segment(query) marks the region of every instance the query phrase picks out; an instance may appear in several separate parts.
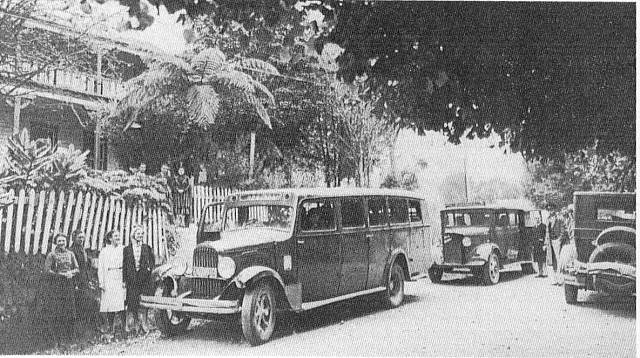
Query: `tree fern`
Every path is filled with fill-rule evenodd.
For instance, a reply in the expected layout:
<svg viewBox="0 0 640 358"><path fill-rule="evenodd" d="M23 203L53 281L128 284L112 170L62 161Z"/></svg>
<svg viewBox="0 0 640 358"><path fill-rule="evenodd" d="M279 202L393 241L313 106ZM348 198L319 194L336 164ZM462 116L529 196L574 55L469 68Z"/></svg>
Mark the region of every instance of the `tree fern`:
<svg viewBox="0 0 640 358"><path fill-rule="evenodd" d="M137 113L157 104L157 100L164 98L169 95L180 96L185 99L189 106L188 111L192 120L201 125L213 124L220 107L220 97L216 90L218 84L239 91L243 95L234 98L244 99L252 105L258 115L267 126L271 127L271 123L265 104L275 105L275 100L273 95L266 86L244 71L254 71L264 74L278 74L277 69L268 63L257 59L241 59L229 61L223 52L216 48L208 48L194 55L186 61L178 58L162 57L141 75L127 82L127 93L119 102L112 116L128 117L129 121L125 128L136 119Z"/></svg>
<svg viewBox="0 0 640 358"><path fill-rule="evenodd" d="M191 117L200 125L213 124L216 116L219 110L219 97L214 88L208 85L195 85L190 87L186 95L187 97L187 102L189 106L188 110Z"/></svg>
<svg viewBox="0 0 640 358"><path fill-rule="evenodd" d="M272 75L278 75L279 73L277 69L272 65L264 61L258 59L252 58L242 58L234 63L236 68L240 68L264 73Z"/></svg>

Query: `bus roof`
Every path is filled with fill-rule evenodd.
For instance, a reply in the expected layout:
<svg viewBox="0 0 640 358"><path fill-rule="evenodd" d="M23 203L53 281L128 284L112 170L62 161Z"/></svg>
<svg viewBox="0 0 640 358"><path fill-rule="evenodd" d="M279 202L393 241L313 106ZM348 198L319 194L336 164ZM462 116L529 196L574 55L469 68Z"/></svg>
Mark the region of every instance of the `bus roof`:
<svg viewBox="0 0 640 358"><path fill-rule="evenodd" d="M398 189L384 189L362 188L347 188L339 187L337 188L300 188L272 189L241 191L235 192L226 196L229 198L240 195L251 197L258 199L262 194L266 198L276 195L280 195L284 196L288 194L292 197L296 197L300 199L311 197L336 197L359 196L366 196L381 195L405 197L423 200L424 198L420 193Z"/></svg>

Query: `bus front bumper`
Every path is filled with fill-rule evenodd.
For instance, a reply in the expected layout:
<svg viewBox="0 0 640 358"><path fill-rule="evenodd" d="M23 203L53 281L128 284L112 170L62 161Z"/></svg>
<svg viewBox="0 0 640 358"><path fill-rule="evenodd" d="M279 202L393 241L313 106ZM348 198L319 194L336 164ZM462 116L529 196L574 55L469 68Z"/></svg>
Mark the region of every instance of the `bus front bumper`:
<svg viewBox="0 0 640 358"><path fill-rule="evenodd" d="M187 312L209 314L233 314L241 311L240 301L236 300L221 300L217 298L211 299L198 299L181 297L184 295L176 297L169 297L147 296L141 296L140 305L144 307L162 310L168 310L180 312Z"/></svg>

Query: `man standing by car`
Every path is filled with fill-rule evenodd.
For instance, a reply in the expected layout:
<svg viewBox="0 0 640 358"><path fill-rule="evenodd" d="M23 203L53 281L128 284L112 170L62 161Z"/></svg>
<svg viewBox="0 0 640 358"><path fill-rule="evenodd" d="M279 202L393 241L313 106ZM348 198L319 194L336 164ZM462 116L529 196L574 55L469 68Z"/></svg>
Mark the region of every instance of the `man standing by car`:
<svg viewBox="0 0 640 358"><path fill-rule="evenodd" d="M558 264L558 260L561 248L561 238L565 230L563 221L555 212L551 212L549 218L548 230L549 242L549 249L551 250L552 262L552 266L553 270L552 279L554 285L561 285L560 275L559 270Z"/></svg>
<svg viewBox="0 0 640 358"><path fill-rule="evenodd" d="M538 266L538 275L535 277L546 277L544 267L546 263L546 250L545 243L547 228L542 222L540 217L535 217L535 225L532 232L533 236L533 254L534 260Z"/></svg>

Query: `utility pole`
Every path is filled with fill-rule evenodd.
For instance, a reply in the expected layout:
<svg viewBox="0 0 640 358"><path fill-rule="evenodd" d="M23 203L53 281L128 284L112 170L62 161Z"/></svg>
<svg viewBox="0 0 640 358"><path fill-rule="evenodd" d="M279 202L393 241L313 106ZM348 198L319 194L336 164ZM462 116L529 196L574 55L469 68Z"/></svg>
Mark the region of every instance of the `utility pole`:
<svg viewBox="0 0 640 358"><path fill-rule="evenodd" d="M464 170L464 180L465 198L465 202L469 203L468 197L468 193L467 174L467 157L465 152L463 160Z"/></svg>

